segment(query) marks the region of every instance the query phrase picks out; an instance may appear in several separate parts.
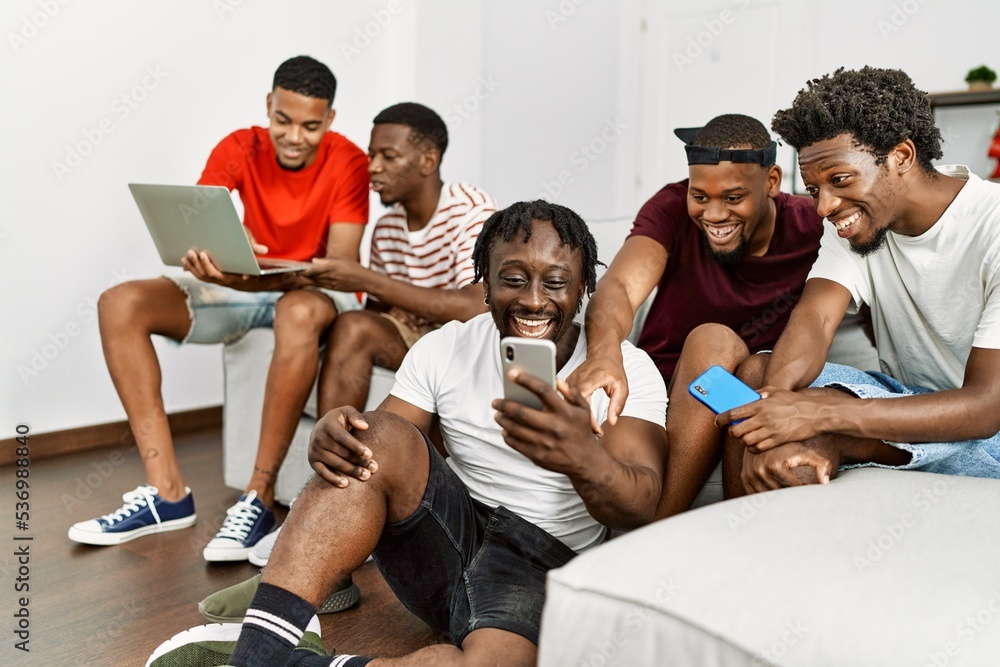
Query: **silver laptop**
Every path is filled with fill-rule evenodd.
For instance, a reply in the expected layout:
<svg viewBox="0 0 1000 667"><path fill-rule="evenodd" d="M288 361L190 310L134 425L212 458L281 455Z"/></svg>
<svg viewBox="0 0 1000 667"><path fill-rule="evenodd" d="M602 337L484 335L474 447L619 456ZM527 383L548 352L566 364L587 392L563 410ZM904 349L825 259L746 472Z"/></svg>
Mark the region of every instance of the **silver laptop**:
<svg viewBox="0 0 1000 667"><path fill-rule="evenodd" d="M227 188L219 186L139 184L130 183L129 188L144 219L163 262L171 266L181 266L181 260L190 248L207 252L214 263L223 272L239 274L258 275L304 270L311 267L310 263L287 260L256 258Z"/></svg>

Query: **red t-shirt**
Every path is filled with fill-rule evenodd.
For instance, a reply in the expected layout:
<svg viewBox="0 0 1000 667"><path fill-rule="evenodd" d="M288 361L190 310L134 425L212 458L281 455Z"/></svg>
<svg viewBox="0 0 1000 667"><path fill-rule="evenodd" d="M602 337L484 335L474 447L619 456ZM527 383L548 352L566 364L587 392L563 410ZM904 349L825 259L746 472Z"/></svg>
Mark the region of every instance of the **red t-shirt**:
<svg viewBox="0 0 1000 667"><path fill-rule="evenodd" d="M666 186L645 203L638 214L630 236L645 236L659 242L666 250L669 257L637 345L648 353L669 383L687 335L699 325L712 322L726 325L739 334L752 352L771 349L785 327L791 310L800 297L808 273L817 256L822 232L822 221L809 198L780 193L775 200L776 212L775 228L767 253L761 257L747 255L735 266L723 266L710 256L703 233L689 217L686 203L688 180Z"/></svg>
<svg viewBox="0 0 1000 667"><path fill-rule="evenodd" d="M333 223L367 224L369 208L369 192L368 161L365 153L345 137L335 132L325 132L312 164L298 171L286 170L279 165L267 128L253 127L233 132L214 147L198 184L219 185L238 191L244 207L244 222L258 243L268 246L267 258L302 260L325 256L329 225Z"/></svg>

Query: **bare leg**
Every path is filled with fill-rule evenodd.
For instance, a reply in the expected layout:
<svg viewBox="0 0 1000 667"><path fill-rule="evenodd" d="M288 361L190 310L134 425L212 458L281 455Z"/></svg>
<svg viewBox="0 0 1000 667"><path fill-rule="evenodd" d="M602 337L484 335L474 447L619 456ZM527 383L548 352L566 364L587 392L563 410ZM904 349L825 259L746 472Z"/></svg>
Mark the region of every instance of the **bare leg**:
<svg viewBox="0 0 1000 667"><path fill-rule="evenodd" d="M266 381L260 436L253 473L244 491L255 490L262 503L269 508L274 504L274 486L278 470L285 457L317 373L320 338L337 316L337 310L326 296L312 290L295 290L287 293L276 302L274 328L275 346Z"/></svg>
<svg viewBox="0 0 1000 667"><path fill-rule="evenodd" d="M395 326L383 316L370 311L358 311L343 314L339 317L331 332L326 349L320 374L318 402L319 413L323 414L333 408L349 404L359 410L364 410L370 385L373 365L377 365L391 370L397 370L407 351L405 344Z"/></svg>
<svg viewBox="0 0 1000 667"><path fill-rule="evenodd" d="M744 458L748 453L745 446L738 441L724 434L725 441L722 465L724 498L742 497L746 492L740 479ZM758 389L763 386L764 374L770 355L759 354L748 357L737 369L736 374L742 381L753 388Z"/></svg>
<svg viewBox="0 0 1000 667"><path fill-rule="evenodd" d="M364 563L375 547L386 523L402 521L418 508L427 484L429 468L428 449L421 434L411 423L391 413L369 412L364 415L370 427L365 431L358 431L354 434L371 449L380 469L369 480L362 482L352 478L347 487L338 488L315 476L304 488L284 523L262 578L263 582L281 587L318 606L336 583L344 579Z"/></svg>
<svg viewBox="0 0 1000 667"><path fill-rule="evenodd" d="M161 394L161 371L150 336L156 334L182 341L193 325L183 291L168 278L125 282L102 293L98 303L99 327L106 364L125 411L140 454L143 460L148 483L157 487L160 496L168 501L179 501L185 494L183 480L177 463Z"/></svg>
<svg viewBox="0 0 1000 667"><path fill-rule="evenodd" d="M706 324L696 328L688 336L670 383L666 425L669 447L664 478L664 488L656 514L657 519L669 517L689 509L721 458L724 434L714 423L714 414L689 394L688 385L711 365L719 365L733 372L748 356L749 352L744 342L730 328L716 324Z"/></svg>
<svg viewBox="0 0 1000 667"><path fill-rule="evenodd" d="M263 582L283 588L318 606L331 587L359 567L377 544L384 526L407 518L418 508L427 484L429 469L428 449L420 433L412 424L390 413L370 412L364 415L370 428L356 434L372 451L379 464L379 471L364 483L353 479L346 488L336 488L315 477L304 489L285 522L262 578ZM469 634L461 648L445 645L431 646L405 657L372 661L374 665L457 665L470 666L496 664L499 655L504 665L534 665L537 648L533 643L518 634L496 629L482 629Z"/></svg>

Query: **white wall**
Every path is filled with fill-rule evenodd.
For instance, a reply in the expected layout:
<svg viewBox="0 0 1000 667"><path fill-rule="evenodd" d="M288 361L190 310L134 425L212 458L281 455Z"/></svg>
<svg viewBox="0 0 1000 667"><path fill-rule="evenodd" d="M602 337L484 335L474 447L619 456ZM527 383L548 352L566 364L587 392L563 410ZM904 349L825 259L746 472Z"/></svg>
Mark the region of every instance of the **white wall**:
<svg viewBox="0 0 1000 667"><path fill-rule="evenodd" d="M3 267L0 409L0 438L9 437L15 421L28 421L36 433L124 419L103 361L92 305L102 290L117 281L158 275L163 269L125 186L129 181L193 182L212 146L233 128L265 123L264 100L275 67L291 54L308 53L328 63L340 80L335 128L365 148L372 116L388 104L408 99L431 105L447 119L453 140L443 165L445 178L471 181L491 191L503 204L540 195L567 204L592 221L606 262L627 232L636 209L659 184L641 181L643 156L654 150L680 151L680 145L650 146L641 121L643 41L657 37L640 31L640 20L669 0L504 0L423 0L390 5L389 0L357 2L208 0L59 3L55 0L15 0L0 10L8 42L0 51L7 99L0 116L7 137L0 203L0 261ZM799 46L785 54L793 66L779 68L776 104L787 105L808 76L865 64L903 68L927 91L962 89L965 71L984 62L999 70L993 34L1000 23L1000 4L990 0L801 2ZM176 349L158 343L164 370L164 395L170 412L220 403L221 367L218 347ZM998 121L993 107L942 112L948 161L968 161L979 174L993 170L984 153ZM741 102L726 97L725 80L705 80L707 95L675 100L686 116L703 122ZM83 143L97 144L69 173L55 174L53 163L67 163L67 150ZM746 59L761 58L759 45L734 30L718 36L744 46ZM719 8L755 0L717 0ZM134 96L131 109L120 96Z"/></svg>

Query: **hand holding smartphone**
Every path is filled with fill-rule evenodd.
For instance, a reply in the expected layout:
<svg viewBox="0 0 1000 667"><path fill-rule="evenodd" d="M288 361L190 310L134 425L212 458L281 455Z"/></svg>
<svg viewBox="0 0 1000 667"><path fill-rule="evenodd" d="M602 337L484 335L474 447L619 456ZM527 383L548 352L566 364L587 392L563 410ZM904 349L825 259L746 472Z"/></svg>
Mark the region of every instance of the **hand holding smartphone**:
<svg viewBox="0 0 1000 667"><path fill-rule="evenodd" d="M711 409L717 415L732 409L760 399L761 397L758 393L722 367L715 365L709 368L689 385L689 393L695 398Z"/></svg>
<svg viewBox="0 0 1000 667"><path fill-rule="evenodd" d="M536 377L556 389L556 348L551 340L514 337L505 337L500 341L501 363L504 391L504 398L540 410L544 407L541 400L535 393L510 379L507 374L513 367Z"/></svg>

